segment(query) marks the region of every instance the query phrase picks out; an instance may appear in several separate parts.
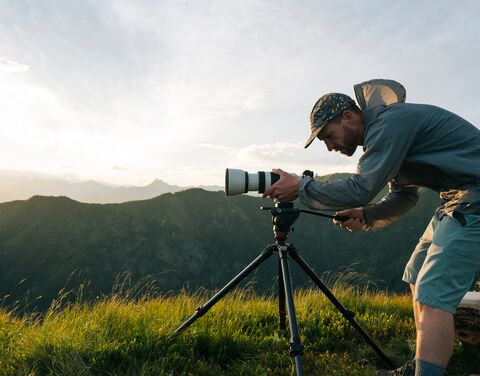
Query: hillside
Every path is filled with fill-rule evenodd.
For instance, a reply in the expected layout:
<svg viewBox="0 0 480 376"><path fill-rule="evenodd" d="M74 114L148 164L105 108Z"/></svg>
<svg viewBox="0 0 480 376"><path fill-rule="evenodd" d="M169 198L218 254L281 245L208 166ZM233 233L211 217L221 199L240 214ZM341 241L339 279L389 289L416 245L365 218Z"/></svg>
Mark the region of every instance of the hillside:
<svg viewBox="0 0 480 376"><path fill-rule="evenodd" d="M166 194L153 199L119 204L83 204L64 197L34 197L28 200L0 204L0 297L4 297L4 304L10 305L27 295L31 305L45 310L61 288L76 288L84 280L90 281L84 292L92 296L110 293L119 273L127 272L129 277L124 282L150 278L161 292L176 291L182 288L219 288L234 276L268 244L272 242L271 215L258 207L271 205L272 201L248 196L225 197L223 193L193 189L173 194ZM400 280L404 265L432 213L437 200L436 195L429 191L422 191L422 197L414 210L390 228L372 233L349 233L332 225L330 220L304 214L294 223L295 230L289 238L317 273L335 271L351 265L356 272L368 274L368 280L395 291L401 291L404 287ZM277 262L272 258L258 269L253 279L259 291L273 288L277 271ZM297 286L309 283L303 275L293 266L294 282Z"/></svg>

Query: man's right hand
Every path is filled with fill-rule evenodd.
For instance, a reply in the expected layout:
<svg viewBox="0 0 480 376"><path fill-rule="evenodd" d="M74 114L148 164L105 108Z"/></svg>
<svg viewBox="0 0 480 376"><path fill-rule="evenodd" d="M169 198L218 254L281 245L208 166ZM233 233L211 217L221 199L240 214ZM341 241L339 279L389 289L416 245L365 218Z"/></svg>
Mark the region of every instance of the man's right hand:
<svg viewBox="0 0 480 376"><path fill-rule="evenodd" d="M282 202L291 202L295 200L298 196L300 178L296 176L290 174L280 169L274 169L271 171L281 176L280 177L279 180L265 191L262 197L264 198L269 197L273 199L276 199Z"/></svg>
<svg viewBox="0 0 480 376"><path fill-rule="evenodd" d="M333 223L351 232L362 230L363 226L367 223L366 222L364 214L362 207L358 208L354 208L342 210L335 213L336 216L348 217L350 218L344 221L340 221L335 219L334 218Z"/></svg>

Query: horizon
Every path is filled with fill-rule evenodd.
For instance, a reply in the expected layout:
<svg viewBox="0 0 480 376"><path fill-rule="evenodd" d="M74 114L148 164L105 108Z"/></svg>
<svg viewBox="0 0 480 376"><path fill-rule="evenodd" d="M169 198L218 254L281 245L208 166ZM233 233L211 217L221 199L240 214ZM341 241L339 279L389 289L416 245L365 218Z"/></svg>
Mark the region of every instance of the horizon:
<svg viewBox="0 0 480 376"><path fill-rule="evenodd" d="M457 113L479 128L480 108L476 105L479 49L475 49L480 32L476 17L480 9L480 3L473 1L404 3L386 6L379 0L366 3L288 1L278 5L275 1L211 2L154 3L134 0L70 3L55 1L34 4L20 0L1 3L0 24L0 80L0 120L4 126L0 140L0 169L46 175L65 180L84 181L92 180L114 186L144 186L157 179L179 186L223 185L225 167L239 168L252 172L281 168L294 174L309 169L320 175L338 172L354 172L360 151L351 158L328 152L318 140L307 151L303 147L309 135L308 114L318 97L327 92L343 92L353 97L353 85L374 78L394 79L406 86L408 102L434 104Z"/></svg>
<svg viewBox="0 0 480 376"><path fill-rule="evenodd" d="M184 188L199 187L206 186L202 184L183 186L173 184L159 177L158 178L154 178L144 184L137 185L121 184L112 183L105 181L93 179L84 179L76 177L64 177L60 175L57 175L40 172L32 171L20 171L8 170L0 169L0 178L6 177L19 178L31 178L41 180L60 180L69 183L74 184L95 183L113 188L145 187L152 184L156 182L160 182L165 183L171 186L176 186ZM217 185L211 184L206 185L209 186L215 186Z"/></svg>

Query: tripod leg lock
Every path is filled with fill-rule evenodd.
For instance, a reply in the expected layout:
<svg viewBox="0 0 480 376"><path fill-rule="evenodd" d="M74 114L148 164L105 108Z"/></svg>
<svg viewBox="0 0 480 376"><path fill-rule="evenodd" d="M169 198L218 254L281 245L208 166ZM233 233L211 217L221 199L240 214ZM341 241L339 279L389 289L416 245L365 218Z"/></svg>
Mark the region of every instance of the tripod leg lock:
<svg viewBox="0 0 480 376"><path fill-rule="evenodd" d="M290 355L291 357L295 357L299 355L302 356L303 356L304 350L304 346L299 343L294 342L290 342Z"/></svg>
<svg viewBox="0 0 480 376"><path fill-rule="evenodd" d="M196 312L195 316L198 317L200 317L204 315L208 310L205 306L201 306L197 308L196 308L195 312Z"/></svg>

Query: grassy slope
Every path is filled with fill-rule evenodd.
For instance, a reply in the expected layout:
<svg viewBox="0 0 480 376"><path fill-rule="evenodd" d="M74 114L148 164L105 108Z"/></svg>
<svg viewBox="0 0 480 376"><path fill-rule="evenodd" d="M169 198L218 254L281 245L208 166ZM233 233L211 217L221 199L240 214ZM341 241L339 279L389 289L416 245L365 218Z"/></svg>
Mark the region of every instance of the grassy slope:
<svg viewBox="0 0 480 376"><path fill-rule="evenodd" d="M245 290L240 290L226 297L171 343L167 343L168 335L199 306L207 300L206 294L189 295L185 293L170 297L148 298L135 301L113 296L98 300L95 304L79 303L62 308L55 304L42 319L33 315L18 318L10 313L0 311L0 375L262 375L294 375L293 361L288 355L288 338L277 331L278 311L276 298L256 296ZM378 358L319 291L303 290L296 293L296 306L302 342L305 346L304 367L306 375L373 375L376 366L380 365ZM365 329L386 351L397 364L412 356L414 325L410 308L410 299L406 296L364 292L358 293L346 288L334 291L343 305L357 313L356 319ZM479 350L457 344L449 370L454 376L473 373L475 365L480 364Z"/></svg>

